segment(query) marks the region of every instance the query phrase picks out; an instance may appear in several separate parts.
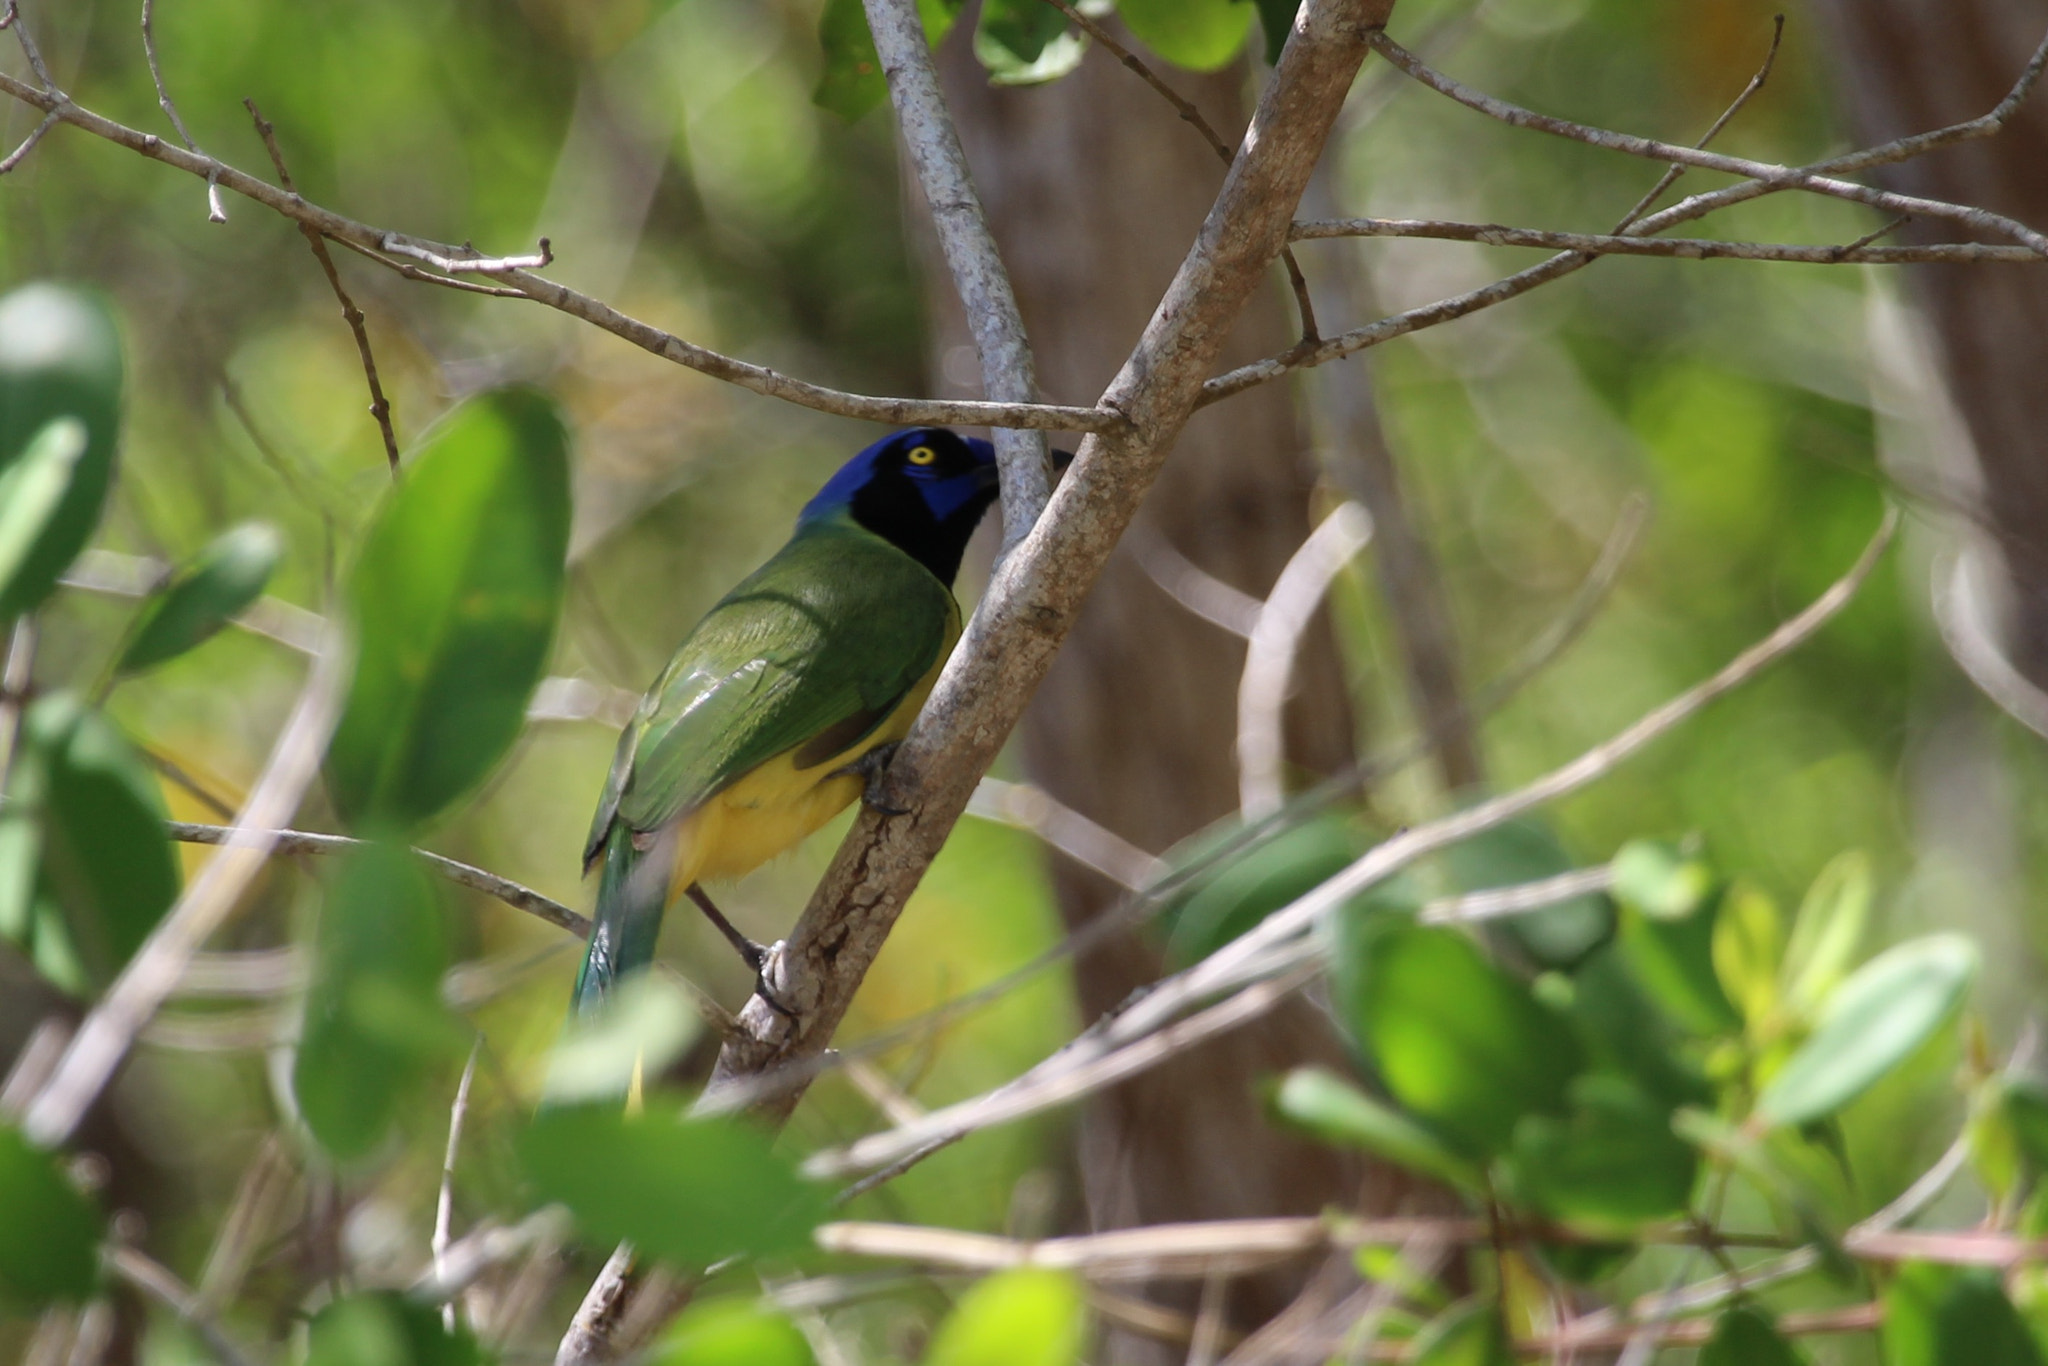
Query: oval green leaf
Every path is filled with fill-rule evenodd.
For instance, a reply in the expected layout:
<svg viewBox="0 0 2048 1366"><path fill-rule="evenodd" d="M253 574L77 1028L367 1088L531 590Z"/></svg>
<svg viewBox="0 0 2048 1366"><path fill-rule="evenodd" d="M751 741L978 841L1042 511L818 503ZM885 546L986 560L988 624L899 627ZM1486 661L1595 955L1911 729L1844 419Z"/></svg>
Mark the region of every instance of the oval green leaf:
<svg viewBox="0 0 2048 1366"><path fill-rule="evenodd" d="M1614 896L1655 920L1682 920L1698 910L1712 892L1714 879L1710 868L1700 859L1684 851L1675 843L1663 840L1636 840L1622 846L1609 863Z"/></svg>
<svg viewBox="0 0 2048 1366"><path fill-rule="evenodd" d="M439 980L447 965L447 947L436 888L406 848L375 843L351 852L342 862L322 909L315 939L313 971L293 1073L293 1091L305 1122L324 1150L343 1160L364 1156L381 1143L417 1079L433 1061L466 1043L440 1001Z"/></svg>
<svg viewBox="0 0 2048 1366"><path fill-rule="evenodd" d="M814 1366L815 1357L802 1331L785 1315L752 1300L724 1299L693 1305L682 1314L647 1359L649 1366Z"/></svg>
<svg viewBox="0 0 2048 1366"><path fill-rule="evenodd" d="M1512 1157L1516 1188L1521 1197L1557 1220L1600 1233L1626 1235L1643 1223L1677 1216L1687 1207L1698 1172L1698 1153L1672 1131L1670 1110L1621 1077L1591 1075L1578 1078L1571 1087L1572 1110L1564 1121L1537 1114L1524 1119L1517 1129Z"/></svg>
<svg viewBox="0 0 2048 1366"><path fill-rule="evenodd" d="M2041 1366L2042 1358L2022 1319L2006 1295L1998 1275L1988 1270L1911 1263L1901 1266L1884 1295L1882 1337L1884 1366Z"/></svg>
<svg viewBox="0 0 2048 1366"><path fill-rule="evenodd" d="M1483 1188L1483 1178L1476 1166L1450 1150L1440 1139L1406 1116L1372 1098L1341 1077L1320 1067L1302 1067L1292 1070L1272 1095L1272 1111L1284 1122L1326 1142L1357 1148L1410 1170L1432 1176L1452 1186L1475 1191Z"/></svg>
<svg viewBox="0 0 2048 1366"><path fill-rule="evenodd" d="M1244 47L1255 13L1251 0L1118 0L1117 11L1133 35L1160 57L1180 67L1197 71L1212 71L1227 65Z"/></svg>
<svg viewBox="0 0 2048 1366"><path fill-rule="evenodd" d="M1086 1297L1081 1283L1069 1273L1041 1268L1021 1268L989 1276L967 1291L934 1334L923 1366L1072 1366L1080 1360L1087 1328Z"/></svg>
<svg viewBox="0 0 2048 1366"><path fill-rule="evenodd" d="M1068 32L1066 17L1042 0L984 0L973 39L973 51L978 61L988 70L992 85L1036 84L1056 80L1077 66L1086 49L1080 34Z"/></svg>
<svg viewBox="0 0 2048 1366"><path fill-rule="evenodd" d="M1539 819L1526 817L1498 825L1451 847L1444 856L1445 867L1461 892L1476 892L1544 879L1571 871L1578 867L1551 829ZM1537 910L1489 922L1488 931L1506 938L1540 969L1571 969L1614 935L1615 907L1607 896L1593 892Z"/></svg>
<svg viewBox="0 0 2048 1366"><path fill-rule="evenodd" d="M1403 926L1380 934L1368 959L1353 1007L1355 1032L1375 1060L1387 1089L1402 1105L1483 1155L1506 1150L1517 1122L1529 1113L1564 1113L1566 1085L1581 1066L1580 1048L1566 1020L1533 998L1527 985L1493 965L1465 936L1449 929Z"/></svg>
<svg viewBox="0 0 2048 1366"><path fill-rule="evenodd" d="M0 481L25 455L33 438L54 420L67 417L83 422L87 440L74 457L61 494L12 572L0 576L0 622L38 605L91 537L101 514L114 469L122 386L122 365L118 330L108 308L92 294L41 281L0 297ZM0 509L13 500L0 496Z"/></svg>
<svg viewBox="0 0 2048 1366"><path fill-rule="evenodd" d="M1801 1016L1811 1012L1848 973L1865 936L1873 898L1873 879L1870 858L1862 850L1850 850L1838 856L1823 869L1809 889L1793 921L1782 962L1781 975L1784 997L1789 1007Z"/></svg>
<svg viewBox="0 0 2048 1366"><path fill-rule="evenodd" d="M1712 1336L1700 1351L1697 1366L1806 1366L1807 1358L1779 1333L1770 1317L1754 1307L1743 1305L1725 1311L1718 1319Z"/></svg>
<svg viewBox="0 0 2048 1366"><path fill-rule="evenodd" d="M1286 828L1220 860L1192 878L1185 889L1168 900L1158 915L1167 935L1167 961L1174 967L1190 965L1260 924L1268 916L1340 872L1370 847L1371 840L1355 821L1339 813L1324 813ZM1164 860L1173 871L1193 866L1243 838L1244 826L1234 816L1210 827L1169 850Z"/></svg>
<svg viewBox="0 0 2048 1366"><path fill-rule="evenodd" d="M851 122L888 98L887 85L869 29L862 0L827 0L819 19L819 35L824 61L813 98L815 103ZM920 15L928 44L936 48L951 29L962 0L919 0Z"/></svg>
<svg viewBox="0 0 2048 1366"><path fill-rule="evenodd" d="M1448 1310L1427 1324L1404 1359L1413 1366L1512 1366L1516 1359L1498 1309L1488 1301L1466 1300Z"/></svg>
<svg viewBox="0 0 2048 1366"><path fill-rule="evenodd" d="M132 674L185 653L211 637L260 596L282 554L283 543L276 529L264 523L249 523L233 528L215 539L143 605L115 667L118 675Z"/></svg>
<svg viewBox="0 0 2048 1366"><path fill-rule="evenodd" d="M560 606L570 514L566 432L551 402L536 391L515 387L471 399L449 418L410 465L369 532L344 594L358 641L354 680L326 760L327 788L340 815L355 828L404 835L427 823L481 781L517 736L531 693L543 674Z"/></svg>
<svg viewBox="0 0 2048 1366"><path fill-rule="evenodd" d="M1921 1046L1950 1018L1975 974L1979 957L1973 943L1958 935L1944 933L1900 944L1863 966L1824 1000L1814 1032L1765 1086L1756 1103L1756 1115L1773 1124L1801 1126L1834 1113L1862 1093Z"/></svg>
<svg viewBox="0 0 2048 1366"><path fill-rule="evenodd" d="M102 1234L102 1220L92 1205L65 1177L56 1155L34 1145L14 1127L0 1125L0 1308L31 1313L54 1301L77 1302L92 1296L98 1279L97 1246Z"/></svg>
<svg viewBox="0 0 2048 1366"><path fill-rule="evenodd" d="M1713 960L1713 944L1720 911L1720 898L1710 896L1703 905L1682 919L1661 919L1645 913L1633 902L1625 901L1618 941L1629 972L1654 1003L1672 1022L1688 1033L1708 1038L1740 1031L1743 1020L1723 989Z"/></svg>
<svg viewBox="0 0 2048 1366"><path fill-rule="evenodd" d="M25 449L0 468L0 601L26 596L16 583L27 584L39 550L64 503L81 457L86 453L89 441L86 425L76 417L62 416L53 419L29 440Z"/></svg>
<svg viewBox="0 0 2048 1366"><path fill-rule="evenodd" d="M485 1354L466 1330L448 1331L438 1310L392 1291L359 1293L327 1304L313 1319L309 1327L306 1366L481 1366Z"/></svg>
<svg viewBox="0 0 2048 1366"><path fill-rule="evenodd" d="M801 1249L830 1207L826 1189L800 1178L793 1163L770 1151L771 1138L739 1121L725 1118L685 1119L652 1098L643 1112L629 1116L606 1104L544 1110L518 1141L521 1164L542 1198L566 1204L587 1234L607 1242L624 1240L681 1269L699 1268L728 1255L781 1253Z"/></svg>

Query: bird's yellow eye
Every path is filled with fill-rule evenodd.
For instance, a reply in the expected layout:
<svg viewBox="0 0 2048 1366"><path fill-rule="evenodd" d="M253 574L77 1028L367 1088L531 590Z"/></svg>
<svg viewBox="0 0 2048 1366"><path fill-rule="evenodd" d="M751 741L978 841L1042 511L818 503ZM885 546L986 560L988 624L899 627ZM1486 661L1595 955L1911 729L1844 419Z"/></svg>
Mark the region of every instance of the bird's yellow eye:
<svg viewBox="0 0 2048 1366"><path fill-rule="evenodd" d="M931 466L937 459L937 454L934 449L929 446L919 446L912 449L907 456L908 463L919 466Z"/></svg>

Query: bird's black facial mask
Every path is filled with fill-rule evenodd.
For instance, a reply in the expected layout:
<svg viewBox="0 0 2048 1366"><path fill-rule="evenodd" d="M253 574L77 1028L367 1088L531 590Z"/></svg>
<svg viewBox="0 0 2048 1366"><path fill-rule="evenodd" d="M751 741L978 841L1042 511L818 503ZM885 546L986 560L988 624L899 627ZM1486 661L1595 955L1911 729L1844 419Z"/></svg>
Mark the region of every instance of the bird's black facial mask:
<svg viewBox="0 0 2048 1366"><path fill-rule="evenodd" d="M950 586L969 538L997 494L998 484L992 444L982 439L964 438L943 428L913 428L876 442L848 461L802 512L799 526L845 511L860 526L890 541Z"/></svg>

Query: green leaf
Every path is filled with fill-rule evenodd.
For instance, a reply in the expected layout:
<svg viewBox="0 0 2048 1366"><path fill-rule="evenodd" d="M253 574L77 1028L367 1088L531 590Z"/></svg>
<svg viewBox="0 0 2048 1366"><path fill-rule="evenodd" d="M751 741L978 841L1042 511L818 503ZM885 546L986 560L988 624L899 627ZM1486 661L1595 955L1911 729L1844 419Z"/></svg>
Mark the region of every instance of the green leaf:
<svg viewBox="0 0 2048 1366"><path fill-rule="evenodd" d="M2037 1177L2048 1173L2048 1090L2033 1078L2009 1078L2003 1085L2003 1109L2020 1154Z"/></svg>
<svg viewBox="0 0 2048 1366"><path fill-rule="evenodd" d="M1166 61L1190 70L1211 71L1227 65L1243 48L1255 14L1251 0L1118 0L1116 11L1134 36Z"/></svg>
<svg viewBox="0 0 2048 1366"><path fill-rule="evenodd" d="M1549 878L1572 870L1577 866L1549 827L1535 818L1524 818L1494 827L1454 846L1445 855L1446 868L1460 891L1476 892ZM1592 892L1536 911L1489 922L1489 931L1507 938L1538 967L1567 969L1579 963L1614 934L1615 908L1607 896Z"/></svg>
<svg viewBox="0 0 2048 1366"><path fill-rule="evenodd" d="M1574 972L1570 1012L1583 1044L1598 1066L1626 1077L1667 1107L1712 1104L1713 1090L1679 1046L1680 1039L1672 1022L1655 1007L1629 969L1620 945L1612 942L1596 952Z"/></svg>
<svg viewBox="0 0 2048 1366"><path fill-rule="evenodd" d="M66 1178L57 1155L30 1143L16 1128L0 1125L0 1308L31 1313L54 1301L77 1302L92 1296L98 1280L97 1246L102 1236L103 1222L91 1203Z"/></svg>
<svg viewBox="0 0 2048 1366"><path fill-rule="evenodd" d="M220 535L150 598L138 615L115 670L124 676L176 657L204 642L260 596L282 554L282 541L276 529L263 523L246 523Z"/></svg>
<svg viewBox="0 0 2048 1366"><path fill-rule="evenodd" d="M1412 1366L1512 1366L1517 1361L1497 1307L1485 1301L1467 1299L1431 1321L1418 1336L1404 1360Z"/></svg>
<svg viewBox="0 0 2048 1366"><path fill-rule="evenodd" d="M1825 999L1813 1033L1770 1080L1757 1099L1756 1115L1773 1124L1803 1125L1831 1114L1854 1099L1926 1042L1951 1016L1976 973L1978 956L1973 943L1958 935L1944 933L1903 943L1867 963Z"/></svg>
<svg viewBox="0 0 2048 1366"><path fill-rule="evenodd" d="M1081 1360L1087 1325L1085 1292L1078 1279L1066 1272L1037 1268L1020 1268L990 1276L969 1289L934 1334L922 1366L1071 1366Z"/></svg>
<svg viewBox="0 0 2048 1366"><path fill-rule="evenodd" d="M74 417L62 416L54 418L30 439L24 451L0 468L0 601L25 596L38 551L63 506L81 457L87 452L89 440L86 424Z"/></svg>
<svg viewBox="0 0 2048 1366"><path fill-rule="evenodd" d="M1682 920L1694 914L1713 892L1714 876L1706 863L1670 841L1640 840L1623 845L1610 864L1614 896L1650 918L1660 920Z"/></svg>
<svg viewBox="0 0 2048 1366"><path fill-rule="evenodd" d="M1771 1318L1759 1309L1746 1305L1739 1305L1724 1312L1717 1321L1713 1335L1700 1351L1696 1366L1806 1366L1807 1358L1777 1331Z"/></svg>
<svg viewBox="0 0 2048 1366"><path fill-rule="evenodd" d="M466 1330L447 1331L438 1310L392 1291L359 1293L327 1304L313 1319L309 1327L306 1366L481 1366L485 1354Z"/></svg>
<svg viewBox="0 0 2048 1366"><path fill-rule="evenodd" d="M651 1098L643 1112L629 1116L606 1104L543 1110L518 1142L521 1163L543 1199L565 1203L587 1233L606 1242L625 1240L680 1268L698 1268L729 1255L786 1253L807 1246L811 1231L830 1209L828 1191L799 1177L792 1162L771 1152L769 1137L739 1121L725 1118L684 1119Z"/></svg>
<svg viewBox="0 0 2048 1366"><path fill-rule="evenodd" d="M1259 15L1264 36L1265 55L1269 65L1277 65L1282 50L1291 31L1300 0L1253 0Z"/></svg>
<svg viewBox="0 0 2048 1366"><path fill-rule="evenodd" d="M888 98L887 85L867 22L862 0L827 0L820 17L819 35L824 61L813 102L851 122ZM951 29L963 0L919 0L919 10L928 43L936 49Z"/></svg>
<svg viewBox="0 0 2048 1366"><path fill-rule="evenodd" d="M1713 960L1712 948L1719 909L1718 899L1710 898L1682 919L1663 919L1646 914L1637 903L1625 897L1619 942L1631 975L1672 1022L1693 1035L1710 1037L1737 1032L1743 1021L1721 987Z"/></svg>
<svg viewBox="0 0 2048 1366"><path fill-rule="evenodd" d="M1466 937L1449 929L1401 926L1378 937L1355 999L1349 1003L1354 1031L1373 1056L1388 1091L1405 1107L1482 1154L1505 1151L1520 1117L1533 1112L1563 1113L1567 1083L1582 1065L1579 1047L1566 1021L1534 998L1525 984L1494 966Z"/></svg>
<svg viewBox="0 0 2048 1366"><path fill-rule="evenodd" d="M34 437L56 419L70 417L85 424L86 444L74 456L63 491L27 550L0 578L0 622L28 611L42 601L90 538L100 516L114 469L122 389L122 365L117 327L105 305L92 294L41 281L0 297L0 482L25 455ZM0 527L12 523L13 497L0 496Z"/></svg>
<svg viewBox="0 0 2048 1366"><path fill-rule="evenodd" d="M1303 1067L1292 1070L1272 1095L1272 1109L1281 1120L1324 1141L1360 1149L1402 1167L1431 1176L1455 1187L1473 1191L1483 1187L1483 1175L1474 1165L1446 1147L1441 1140L1414 1121L1369 1096L1344 1079L1323 1068Z"/></svg>
<svg viewBox="0 0 2048 1366"><path fill-rule="evenodd" d="M439 999L439 979L447 964L446 936L435 886L403 846L372 844L352 852L343 859L320 916L304 1022L293 1074L294 1094L307 1125L324 1149L341 1160L361 1157L380 1145L417 1079L433 1061L460 1046L462 1039Z"/></svg>
<svg viewBox="0 0 2048 1366"><path fill-rule="evenodd" d="M1725 997L1738 1008L1754 1038L1767 1030L1776 1017L1779 1001L1779 974L1784 938L1783 919L1774 901L1757 889L1739 881L1729 889L1718 908L1711 943L1711 957Z"/></svg>
<svg viewBox="0 0 2048 1366"><path fill-rule="evenodd" d="M1557 1220L1621 1236L1643 1223L1679 1215L1689 1202L1698 1171L1698 1153L1671 1130L1671 1111L1620 1077L1589 1075L1576 1078L1571 1087L1572 1112L1563 1121L1539 1114L1526 1117L1517 1128L1512 1156L1516 1187L1522 1197Z"/></svg>
<svg viewBox="0 0 2048 1366"><path fill-rule="evenodd" d="M1864 939L1872 903L1872 871L1869 857L1859 849L1840 854L1823 869L1809 889L1793 921L1782 962L1781 977L1784 998L1789 1008L1801 1018L1811 1013L1848 972Z"/></svg>
<svg viewBox="0 0 2048 1366"><path fill-rule="evenodd" d="M1370 847L1370 837L1351 819L1339 813L1325 813L1288 827L1192 877L1184 889L1165 903L1158 918L1166 932L1168 965L1180 967L1197 961L1260 924L1264 919L1344 869ZM1197 863L1242 836L1243 824L1232 816L1177 844L1163 859L1170 869L1178 870Z"/></svg>
<svg viewBox="0 0 2048 1366"><path fill-rule="evenodd" d="M660 974L643 972L630 975L593 1013L573 1015L550 1056L543 1094L548 1104L564 1104L626 1096L636 1073L655 1077L684 1053L700 1032L702 1020L679 985Z"/></svg>
<svg viewBox="0 0 2048 1366"><path fill-rule="evenodd" d="M104 718L65 692L40 697L23 716L16 759L9 779L7 810L0 817L0 937L18 945L46 977L68 991L84 995L114 979L178 897L181 881L179 865L164 828L165 813L157 789L129 744Z"/></svg>
<svg viewBox="0 0 2048 1366"><path fill-rule="evenodd" d="M455 411L411 464L370 530L346 588L345 600L359 643L353 683L326 760L328 790L340 815L355 828L402 836L425 824L483 779L518 734L530 696L544 670L560 606L570 514L566 434L552 403L536 391L513 387L477 397Z"/></svg>
<svg viewBox="0 0 2048 1366"><path fill-rule="evenodd" d="M815 1357L802 1331L785 1315L751 1300L730 1298L693 1304L677 1320L646 1359L648 1366L814 1366Z"/></svg>
<svg viewBox="0 0 2048 1366"><path fill-rule="evenodd" d="M1884 1295L1883 1355L1886 1366L2039 1366L2042 1358L2019 1315L2007 1298L1997 1274L1986 1269L1945 1267L1924 1263L1902 1265Z"/></svg>
<svg viewBox="0 0 2048 1366"><path fill-rule="evenodd" d="M1086 48L1080 34L1067 32L1067 18L1042 0L984 0L973 40L973 50L978 61L989 71L991 83L1001 85L1035 84L1058 79L1077 66Z"/></svg>

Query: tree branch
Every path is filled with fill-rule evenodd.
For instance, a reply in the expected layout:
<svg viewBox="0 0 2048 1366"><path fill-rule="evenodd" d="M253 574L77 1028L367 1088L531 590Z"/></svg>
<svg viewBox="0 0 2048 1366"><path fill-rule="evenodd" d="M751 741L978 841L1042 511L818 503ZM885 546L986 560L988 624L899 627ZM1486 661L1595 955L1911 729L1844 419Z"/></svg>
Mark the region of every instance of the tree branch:
<svg viewBox="0 0 2048 1366"><path fill-rule="evenodd" d="M2048 257L2026 246L1972 243L1954 243L1885 247L1869 245L1866 241L1838 245L1770 243L1708 239L1654 238L1623 234L1586 234L1457 221L1356 218L1296 222L1291 234L1295 241L1365 237L1458 240L1493 246L1533 247L1601 255L1611 254L1702 259L1728 259L1819 264L1985 263L1985 262L2048 264Z"/></svg>

